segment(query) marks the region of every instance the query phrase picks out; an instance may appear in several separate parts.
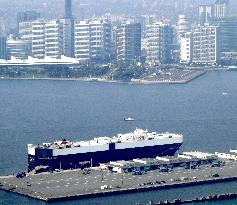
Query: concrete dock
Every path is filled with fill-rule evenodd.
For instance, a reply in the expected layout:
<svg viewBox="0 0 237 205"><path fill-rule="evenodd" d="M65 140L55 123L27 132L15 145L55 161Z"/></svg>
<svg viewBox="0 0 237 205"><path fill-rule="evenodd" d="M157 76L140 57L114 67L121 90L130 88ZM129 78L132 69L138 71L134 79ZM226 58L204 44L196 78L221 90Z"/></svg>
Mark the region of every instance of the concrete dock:
<svg viewBox="0 0 237 205"><path fill-rule="evenodd" d="M133 175L130 173L113 173L107 170L92 170L88 173L83 170L71 170L55 173L45 173L34 175L35 174L29 175L23 178L17 178L14 176L4 176L0 177L0 189L11 192L46 201L48 202L62 200L68 200L76 198L81 198L116 194L142 191L156 189L160 189L176 187L200 185L201 184L217 183L229 181L237 181L237 161L226 161L225 166L221 167L211 167L210 164L202 165L198 168L194 169L185 169L182 167L178 167L168 172L161 172L158 170L149 171L141 175Z"/></svg>

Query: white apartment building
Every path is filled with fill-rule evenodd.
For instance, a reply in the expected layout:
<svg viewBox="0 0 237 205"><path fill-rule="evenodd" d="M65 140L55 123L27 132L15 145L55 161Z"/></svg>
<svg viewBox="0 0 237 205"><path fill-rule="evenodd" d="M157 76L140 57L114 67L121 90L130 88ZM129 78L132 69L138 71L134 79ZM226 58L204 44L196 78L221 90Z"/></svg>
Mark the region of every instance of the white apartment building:
<svg viewBox="0 0 237 205"><path fill-rule="evenodd" d="M59 58L63 53L63 23L57 20L48 20L40 19L35 21L23 22L19 23L19 33L20 39L31 42L31 55L36 58L44 58L45 56L49 56L55 58Z"/></svg>
<svg viewBox="0 0 237 205"><path fill-rule="evenodd" d="M79 59L79 61L84 62L89 62L87 61L99 63L100 62L108 62L110 59L110 54L112 43L112 32L111 25L109 22L102 20L98 21L84 21L76 22L74 31L75 33L75 57Z"/></svg>
<svg viewBox="0 0 237 205"><path fill-rule="evenodd" d="M158 22L147 26L147 36L146 36L148 44L147 57L147 61L151 64L165 63L169 63L171 60L171 46L173 42L173 31L172 27L168 24L162 23L163 22Z"/></svg>
<svg viewBox="0 0 237 205"><path fill-rule="evenodd" d="M32 56L36 58L44 58L45 56L45 24L46 24L45 20L37 20L32 22Z"/></svg>
<svg viewBox="0 0 237 205"><path fill-rule="evenodd" d="M81 61L82 62L89 62L91 58L90 57L90 26L88 22L84 21L79 21L81 22L75 23L75 30L74 28L75 34L75 41L74 39L75 45L74 44L75 49L75 57Z"/></svg>
<svg viewBox="0 0 237 205"><path fill-rule="evenodd" d="M48 56L54 58L60 58L63 53L63 24L56 20L53 21L50 21L45 24L45 56Z"/></svg>
<svg viewBox="0 0 237 205"><path fill-rule="evenodd" d="M219 28L215 26L198 26L193 29L193 62L196 63L215 63L219 61L220 59L219 48L220 44L219 40Z"/></svg>
<svg viewBox="0 0 237 205"><path fill-rule="evenodd" d="M188 33L184 33L180 38L180 63L188 63L192 62L193 54L193 37L192 32L186 32Z"/></svg>

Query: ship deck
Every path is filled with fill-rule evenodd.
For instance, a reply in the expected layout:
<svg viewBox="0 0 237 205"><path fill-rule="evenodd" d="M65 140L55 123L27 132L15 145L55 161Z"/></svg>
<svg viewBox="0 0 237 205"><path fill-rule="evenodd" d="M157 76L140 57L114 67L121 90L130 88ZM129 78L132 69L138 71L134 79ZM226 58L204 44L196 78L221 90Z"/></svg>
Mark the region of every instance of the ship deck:
<svg viewBox="0 0 237 205"><path fill-rule="evenodd" d="M227 161L224 167L210 167L210 164L206 165L202 165L197 169L188 170L181 167L175 168L171 171L166 173L160 172L157 170L149 171L142 175L134 175L127 173L113 173L107 170L92 170L88 175L82 170L70 170L57 173L45 173L34 175L35 174L19 179L13 176L4 176L0 177L0 189L16 193L30 197L50 202L51 201L75 199L76 198L99 196L123 193L142 191L146 190L166 188L188 186L193 186L199 184L217 183L220 182L237 180L237 162L233 161ZM110 189L101 189L102 185L107 185ZM220 177L213 177L213 174L218 174ZM184 176L186 180L179 180ZM158 183L163 181L166 183Z"/></svg>

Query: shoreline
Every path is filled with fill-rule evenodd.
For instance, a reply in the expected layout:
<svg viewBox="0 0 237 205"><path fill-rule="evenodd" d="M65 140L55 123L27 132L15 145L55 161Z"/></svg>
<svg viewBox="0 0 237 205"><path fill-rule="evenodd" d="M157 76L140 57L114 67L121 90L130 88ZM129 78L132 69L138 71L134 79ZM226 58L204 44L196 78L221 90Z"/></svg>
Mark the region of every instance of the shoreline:
<svg viewBox="0 0 237 205"><path fill-rule="evenodd" d="M152 84L184 84L188 83L205 74L206 74L206 71L200 71L200 70L195 73L182 79L178 80L157 80L137 79L132 79L129 81L115 80L111 80L103 78L96 78L98 77L91 78L87 77L73 78L51 78L49 77L35 78L25 77L27 78L15 77L0 77L0 80L32 80L55 81L76 81L95 82L109 83L124 84L141 84L145 85Z"/></svg>

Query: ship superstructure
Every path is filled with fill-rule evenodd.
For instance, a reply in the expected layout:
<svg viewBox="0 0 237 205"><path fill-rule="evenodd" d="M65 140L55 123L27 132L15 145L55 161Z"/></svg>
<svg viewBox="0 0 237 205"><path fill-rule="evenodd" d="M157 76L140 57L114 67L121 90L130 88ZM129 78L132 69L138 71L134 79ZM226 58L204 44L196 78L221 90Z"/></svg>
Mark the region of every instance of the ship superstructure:
<svg viewBox="0 0 237 205"><path fill-rule="evenodd" d="M100 163L103 163L116 160L128 160L138 158L162 156L173 156L182 144L183 142L183 136L179 134L169 133L164 133L148 132L147 130L137 129L133 132L122 134L112 137L99 137L86 141L71 142L65 139L61 141L57 141L53 143L44 143L41 145L28 144L28 171L32 170L37 166L48 166L51 170L58 169L80 168L83 166L96 166Z"/></svg>

